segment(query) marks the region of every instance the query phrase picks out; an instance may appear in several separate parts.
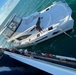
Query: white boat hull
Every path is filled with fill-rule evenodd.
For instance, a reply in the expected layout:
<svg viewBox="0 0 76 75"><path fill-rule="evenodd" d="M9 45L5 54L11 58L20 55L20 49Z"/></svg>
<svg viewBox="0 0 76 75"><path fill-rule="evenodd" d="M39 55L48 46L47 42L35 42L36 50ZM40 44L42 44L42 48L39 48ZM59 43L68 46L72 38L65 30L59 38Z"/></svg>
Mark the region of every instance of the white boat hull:
<svg viewBox="0 0 76 75"><path fill-rule="evenodd" d="M63 3L60 1L56 3L55 3L42 11L39 13L37 12L28 17L25 17L21 19L22 18L18 18L15 16L12 17L10 21L9 19L10 22L7 23L6 26L1 33L2 33L6 30L4 29L8 29L8 30L7 34L5 31L5 36L7 37L7 41L10 42L11 40L14 44L14 47L19 48L26 47L37 44L49 39L59 35L60 34L64 33L65 34L69 36L71 36L67 34L66 31L73 29L74 21L71 16L72 12L71 8L69 7L67 3ZM38 26L40 27L37 27Z"/></svg>
<svg viewBox="0 0 76 75"><path fill-rule="evenodd" d="M14 44L14 47L19 48L27 47L30 46L35 45L44 41L50 39L63 33L65 34L65 32L70 30L73 29L73 25L74 21L71 17L67 22L62 25L62 28L61 26L59 30L59 28L55 28L55 29L51 31L51 30L47 32L45 32L40 35L43 35L37 38L32 41L28 42L30 43L21 44L20 45L18 44ZM58 30L59 32L57 34L53 35L53 33L57 32ZM66 26L66 27L65 28L65 26ZM60 30L61 29L63 30Z"/></svg>

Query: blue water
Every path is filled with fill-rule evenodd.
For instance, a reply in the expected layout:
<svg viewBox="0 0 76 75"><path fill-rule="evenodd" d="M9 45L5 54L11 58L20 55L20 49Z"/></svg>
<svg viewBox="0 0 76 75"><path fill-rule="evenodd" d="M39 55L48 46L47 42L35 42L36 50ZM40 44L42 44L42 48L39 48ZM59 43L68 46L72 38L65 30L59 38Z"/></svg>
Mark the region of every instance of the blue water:
<svg viewBox="0 0 76 75"><path fill-rule="evenodd" d="M52 39L46 41L40 44L38 44L32 47L27 48L30 50L40 51L39 50L50 53L60 55L74 57L76 57L76 21L75 21L74 26L74 27L73 31L68 33L69 34L73 37L71 38L64 34L58 36ZM15 13L19 16L21 17L25 17L30 15L31 14L32 14L37 11L39 12L52 4L52 2L56 1L54 0L20 0L20 1L17 5L12 11L3 23L2 25L4 25L9 18L9 17ZM72 19L76 20L76 0L66 0L66 1L69 5L73 11L72 17L74 18ZM5 36L0 36L1 41L0 39L0 45L1 47L5 47L9 48L12 47L13 44L12 43L8 43L4 37Z"/></svg>

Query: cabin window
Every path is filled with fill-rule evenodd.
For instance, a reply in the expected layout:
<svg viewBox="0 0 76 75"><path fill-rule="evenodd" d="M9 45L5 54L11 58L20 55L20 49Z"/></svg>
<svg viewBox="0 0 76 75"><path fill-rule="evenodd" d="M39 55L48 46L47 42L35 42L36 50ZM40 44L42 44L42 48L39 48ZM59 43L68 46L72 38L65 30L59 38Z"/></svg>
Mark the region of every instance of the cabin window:
<svg viewBox="0 0 76 75"><path fill-rule="evenodd" d="M53 28L54 27L49 27L48 30L52 30Z"/></svg>
<svg viewBox="0 0 76 75"><path fill-rule="evenodd" d="M50 9L48 8L45 10L48 11Z"/></svg>
<svg viewBox="0 0 76 75"><path fill-rule="evenodd" d="M57 31L52 34L54 35L56 34L61 31Z"/></svg>
<svg viewBox="0 0 76 75"><path fill-rule="evenodd" d="M27 38L32 34L27 34L29 35L24 35L16 39L18 40L19 40L19 41Z"/></svg>

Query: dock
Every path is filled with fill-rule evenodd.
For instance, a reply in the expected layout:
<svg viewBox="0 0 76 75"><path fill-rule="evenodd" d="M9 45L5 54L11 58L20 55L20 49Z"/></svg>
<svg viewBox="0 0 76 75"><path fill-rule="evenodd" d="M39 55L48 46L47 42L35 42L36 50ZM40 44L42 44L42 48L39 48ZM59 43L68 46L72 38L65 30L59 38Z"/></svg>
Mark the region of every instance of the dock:
<svg viewBox="0 0 76 75"><path fill-rule="evenodd" d="M8 55L12 58L21 62L25 64L27 64L36 68L44 71L51 74L56 75L76 75L76 69L64 66L57 64L49 62L42 60L36 59L32 57L29 57L18 54L5 51L3 52Z"/></svg>

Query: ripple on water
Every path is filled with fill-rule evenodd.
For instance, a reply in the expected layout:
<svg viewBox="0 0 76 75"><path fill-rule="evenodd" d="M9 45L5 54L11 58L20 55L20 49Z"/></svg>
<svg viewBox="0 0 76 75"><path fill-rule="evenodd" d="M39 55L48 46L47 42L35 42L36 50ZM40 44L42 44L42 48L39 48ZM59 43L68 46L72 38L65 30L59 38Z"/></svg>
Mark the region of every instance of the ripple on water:
<svg viewBox="0 0 76 75"><path fill-rule="evenodd" d="M3 66L5 67L0 67L0 72L5 71L10 71L12 70L8 67L7 67Z"/></svg>

